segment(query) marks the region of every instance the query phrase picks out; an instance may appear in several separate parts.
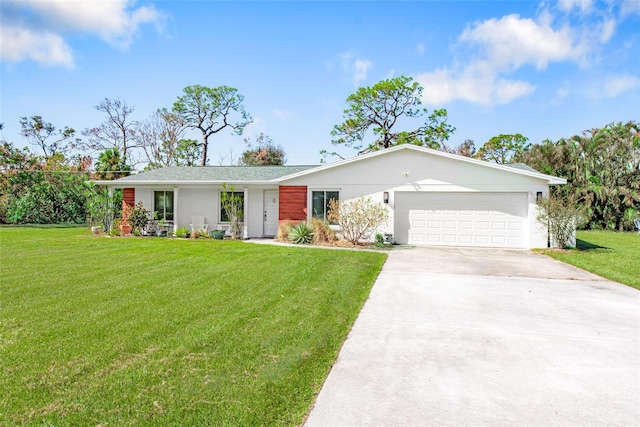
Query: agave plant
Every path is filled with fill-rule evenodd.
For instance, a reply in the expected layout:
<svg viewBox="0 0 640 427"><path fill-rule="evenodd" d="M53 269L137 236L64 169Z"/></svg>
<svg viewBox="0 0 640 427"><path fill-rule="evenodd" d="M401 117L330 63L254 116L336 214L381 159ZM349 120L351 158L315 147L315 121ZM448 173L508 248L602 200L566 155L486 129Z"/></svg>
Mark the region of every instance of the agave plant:
<svg viewBox="0 0 640 427"><path fill-rule="evenodd" d="M296 224L292 225L289 234L289 238L293 243L298 244L309 244L313 241L314 232L313 228L308 222L301 221Z"/></svg>

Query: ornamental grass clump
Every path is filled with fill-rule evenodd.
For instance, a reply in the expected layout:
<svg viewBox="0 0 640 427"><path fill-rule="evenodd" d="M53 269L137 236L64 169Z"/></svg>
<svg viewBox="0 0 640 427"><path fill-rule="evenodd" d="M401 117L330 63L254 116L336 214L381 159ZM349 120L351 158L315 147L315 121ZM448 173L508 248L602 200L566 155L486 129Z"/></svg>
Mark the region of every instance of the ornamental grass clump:
<svg viewBox="0 0 640 427"><path fill-rule="evenodd" d="M276 236L276 240L282 242L290 242L289 235L290 232L292 227L292 223L288 221L280 224L278 228L278 231Z"/></svg>
<svg viewBox="0 0 640 427"><path fill-rule="evenodd" d="M337 241L337 238L334 230L330 227L329 223L323 220L316 218L312 218L311 223L314 233L312 244L320 244L333 243Z"/></svg>

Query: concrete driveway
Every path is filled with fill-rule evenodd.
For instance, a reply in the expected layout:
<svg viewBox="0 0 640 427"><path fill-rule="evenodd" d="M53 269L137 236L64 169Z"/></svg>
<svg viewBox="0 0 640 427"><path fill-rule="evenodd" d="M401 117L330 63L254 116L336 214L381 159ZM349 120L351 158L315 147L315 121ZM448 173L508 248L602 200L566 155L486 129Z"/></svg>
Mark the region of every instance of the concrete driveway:
<svg viewBox="0 0 640 427"><path fill-rule="evenodd" d="M330 374L306 422L306 426L423 426L427 425L478 426L640 426L640 292L529 251L446 248L413 248L391 253Z"/></svg>

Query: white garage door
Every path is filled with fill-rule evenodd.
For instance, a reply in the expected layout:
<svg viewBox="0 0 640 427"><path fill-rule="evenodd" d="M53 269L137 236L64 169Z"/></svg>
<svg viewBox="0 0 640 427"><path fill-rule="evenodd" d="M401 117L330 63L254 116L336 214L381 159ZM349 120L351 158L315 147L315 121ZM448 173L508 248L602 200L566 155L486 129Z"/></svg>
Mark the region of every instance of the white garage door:
<svg viewBox="0 0 640 427"><path fill-rule="evenodd" d="M525 248L525 223L528 213L528 198L526 193L435 193L413 192L395 192L395 203L394 238L397 243L454 246L471 246Z"/></svg>

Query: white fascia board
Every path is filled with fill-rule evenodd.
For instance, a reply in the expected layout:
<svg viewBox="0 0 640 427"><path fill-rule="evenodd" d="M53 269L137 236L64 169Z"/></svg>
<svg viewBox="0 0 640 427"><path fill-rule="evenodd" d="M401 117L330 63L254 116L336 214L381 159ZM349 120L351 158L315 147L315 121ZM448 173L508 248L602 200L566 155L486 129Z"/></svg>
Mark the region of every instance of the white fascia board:
<svg viewBox="0 0 640 427"><path fill-rule="evenodd" d="M106 180L96 180L87 182L92 182L96 185L100 185L117 188L125 188L141 186L174 186L172 187L188 186L223 185L223 184L232 185L239 185L243 186L250 185L278 185L277 181L273 180L263 181L204 181L200 180L178 181L141 180L131 181Z"/></svg>

